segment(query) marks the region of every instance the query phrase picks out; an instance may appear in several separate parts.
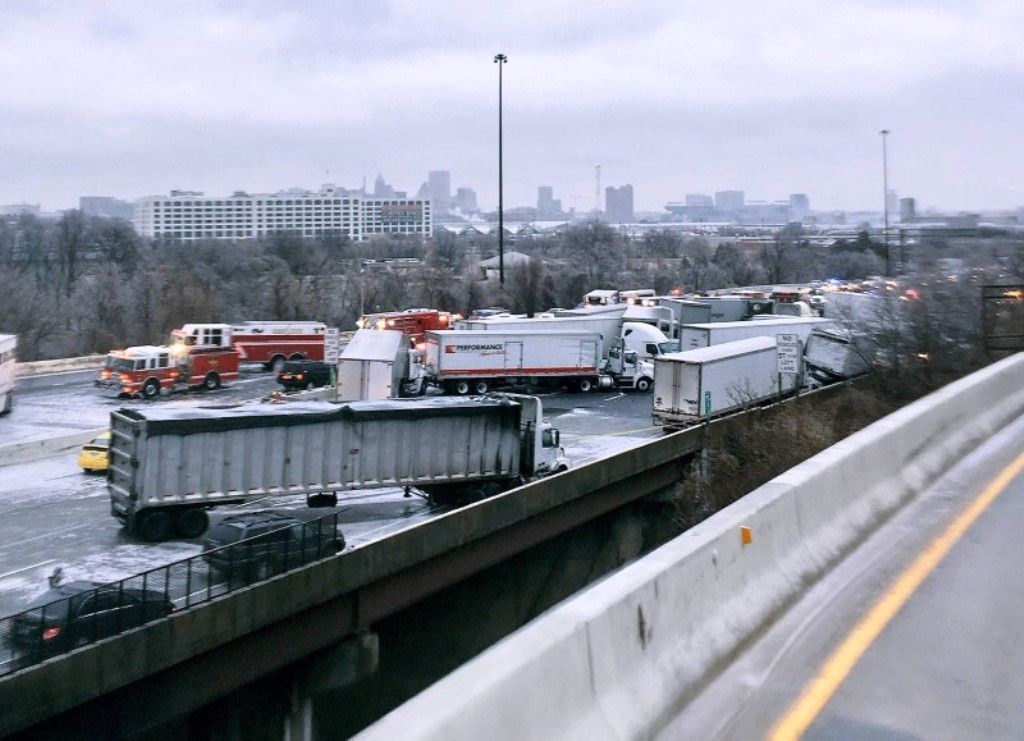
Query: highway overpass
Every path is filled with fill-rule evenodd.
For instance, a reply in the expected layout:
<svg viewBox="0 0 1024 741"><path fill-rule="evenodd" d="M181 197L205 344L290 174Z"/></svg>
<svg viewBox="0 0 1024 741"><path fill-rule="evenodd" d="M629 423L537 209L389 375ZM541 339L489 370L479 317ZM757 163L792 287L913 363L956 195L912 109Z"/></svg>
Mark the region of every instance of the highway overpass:
<svg viewBox="0 0 1024 741"><path fill-rule="evenodd" d="M1024 722L1024 627L1024 591L1020 577L1024 562L1018 542L1024 504L1024 354L985 369L895 413L792 469L659 549L546 613L368 728L359 738L499 739L504 738L1016 738Z"/></svg>
<svg viewBox="0 0 1024 741"><path fill-rule="evenodd" d="M957 462L1024 412L1024 360L1012 357L906 408L811 459L654 552L530 623L367 729L367 737L388 737L400 728L408 737L629 737L679 733L689 729L731 735L730 729L698 725L701 708L715 708L713 691L788 615L838 573L892 524L926 500ZM205 704L267 679L294 699L286 727L299 736L314 729L308 697L339 678L342 684L380 675L385 659L377 640L400 640L404 621L422 619L457 604L463 611L440 639L451 657L421 650L427 660L443 666L470 643L470 656L565 596L643 551L642 538L624 512L650 495L672 490L692 456L741 416L660 438L502 496L428 520L341 555L212 601L0 680L0 717L4 730L65 731L102 720L104 731L114 733L187 716ZM501 628L460 635L478 614ZM363 675L338 677L339 661ZM735 728L747 729L745 715L731 711ZM835 637L841 629L824 626L821 633ZM803 677L789 682L799 695ZM328 662L301 663L318 655ZM746 706L726 699L728 709Z"/></svg>

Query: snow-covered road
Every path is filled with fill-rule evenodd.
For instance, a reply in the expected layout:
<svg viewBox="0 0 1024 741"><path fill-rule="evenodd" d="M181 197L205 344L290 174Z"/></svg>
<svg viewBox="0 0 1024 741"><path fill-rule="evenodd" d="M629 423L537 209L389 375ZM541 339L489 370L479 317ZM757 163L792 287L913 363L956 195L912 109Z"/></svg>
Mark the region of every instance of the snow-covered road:
<svg viewBox="0 0 1024 741"><path fill-rule="evenodd" d="M195 555L201 551L201 541L173 541L157 544L142 543L127 536L110 514L104 477L82 474L72 454L36 462L0 468L0 616L16 613L30 597L46 588L46 575L61 566L66 580L112 581ZM650 426L650 394L620 394L612 392L583 395L544 395L545 416L561 430L563 445L575 466L632 447L661 433ZM337 508L340 526L349 546L380 538L439 513L419 496L406 498L398 488L344 494ZM125 402L112 401L109 408L93 402L65 407L62 417L68 424L103 426L110 408ZM305 497L297 496L247 503L243 509L273 509L305 511ZM58 394L32 394L40 409L45 398L57 397L45 405L56 419L62 419L58 399L71 400L67 388ZM239 387L265 393L258 377L241 381ZM212 523L240 508L226 507L211 511ZM82 408L103 410L90 422L83 422ZM197 403L203 399L189 399L167 403ZM327 514L330 510L316 510L316 515ZM92 395L91 387L78 392Z"/></svg>

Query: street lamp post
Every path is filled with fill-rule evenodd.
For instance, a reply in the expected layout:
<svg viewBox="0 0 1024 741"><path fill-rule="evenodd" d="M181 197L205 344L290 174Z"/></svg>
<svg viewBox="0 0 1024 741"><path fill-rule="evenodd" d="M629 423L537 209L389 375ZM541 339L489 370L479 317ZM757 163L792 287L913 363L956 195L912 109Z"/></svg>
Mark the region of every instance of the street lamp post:
<svg viewBox="0 0 1024 741"><path fill-rule="evenodd" d="M883 240L885 245L886 265L886 273L887 277L891 277L892 273L892 269L889 239L889 208L888 193L887 146L887 138L890 133L889 129L884 129L879 132L882 139L883 181L883 216L884 220L883 233Z"/></svg>
<svg viewBox="0 0 1024 741"><path fill-rule="evenodd" d="M499 282L504 285L505 281L504 264L504 230L503 207L503 150L502 105L502 68L507 62L507 56L500 53L494 56L494 61L498 66L498 194L498 226Z"/></svg>

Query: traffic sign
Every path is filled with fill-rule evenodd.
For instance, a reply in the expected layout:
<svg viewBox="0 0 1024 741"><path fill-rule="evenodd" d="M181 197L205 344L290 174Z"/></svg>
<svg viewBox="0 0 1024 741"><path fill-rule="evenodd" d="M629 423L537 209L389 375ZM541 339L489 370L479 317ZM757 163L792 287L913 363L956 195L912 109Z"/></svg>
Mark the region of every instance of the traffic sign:
<svg viewBox="0 0 1024 741"><path fill-rule="evenodd" d="M706 391L704 395L704 401L705 415L710 417L712 406L712 396L710 391Z"/></svg>
<svg viewBox="0 0 1024 741"><path fill-rule="evenodd" d="M338 328L326 328L324 336L324 362L329 365L337 365L340 352L340 341Z"/></svg>
<svg viewBox="0 0 1024 741"><path fill-rule="evenodd" d="M790 333L777 335L777 373L799 374L801 369L801 363L802 349L799 335Z"/></svg>

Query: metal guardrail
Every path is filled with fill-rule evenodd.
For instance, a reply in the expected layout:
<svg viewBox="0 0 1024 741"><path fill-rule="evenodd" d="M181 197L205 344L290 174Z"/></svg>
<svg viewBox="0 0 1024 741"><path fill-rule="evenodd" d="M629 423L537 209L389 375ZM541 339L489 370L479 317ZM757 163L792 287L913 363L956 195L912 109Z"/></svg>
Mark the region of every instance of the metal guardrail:
<svg viewBox="0 0 1024 741"><path fill-rule="evenodd" d="M0 619L0 635L4 643L0 653L0 678L74 649L124 632L293 570L340 552L345 547L338 528L338 511L310 521L290 524L110 583L73 582L53 585L50 590L63 594L53 600Z"/></svg>

